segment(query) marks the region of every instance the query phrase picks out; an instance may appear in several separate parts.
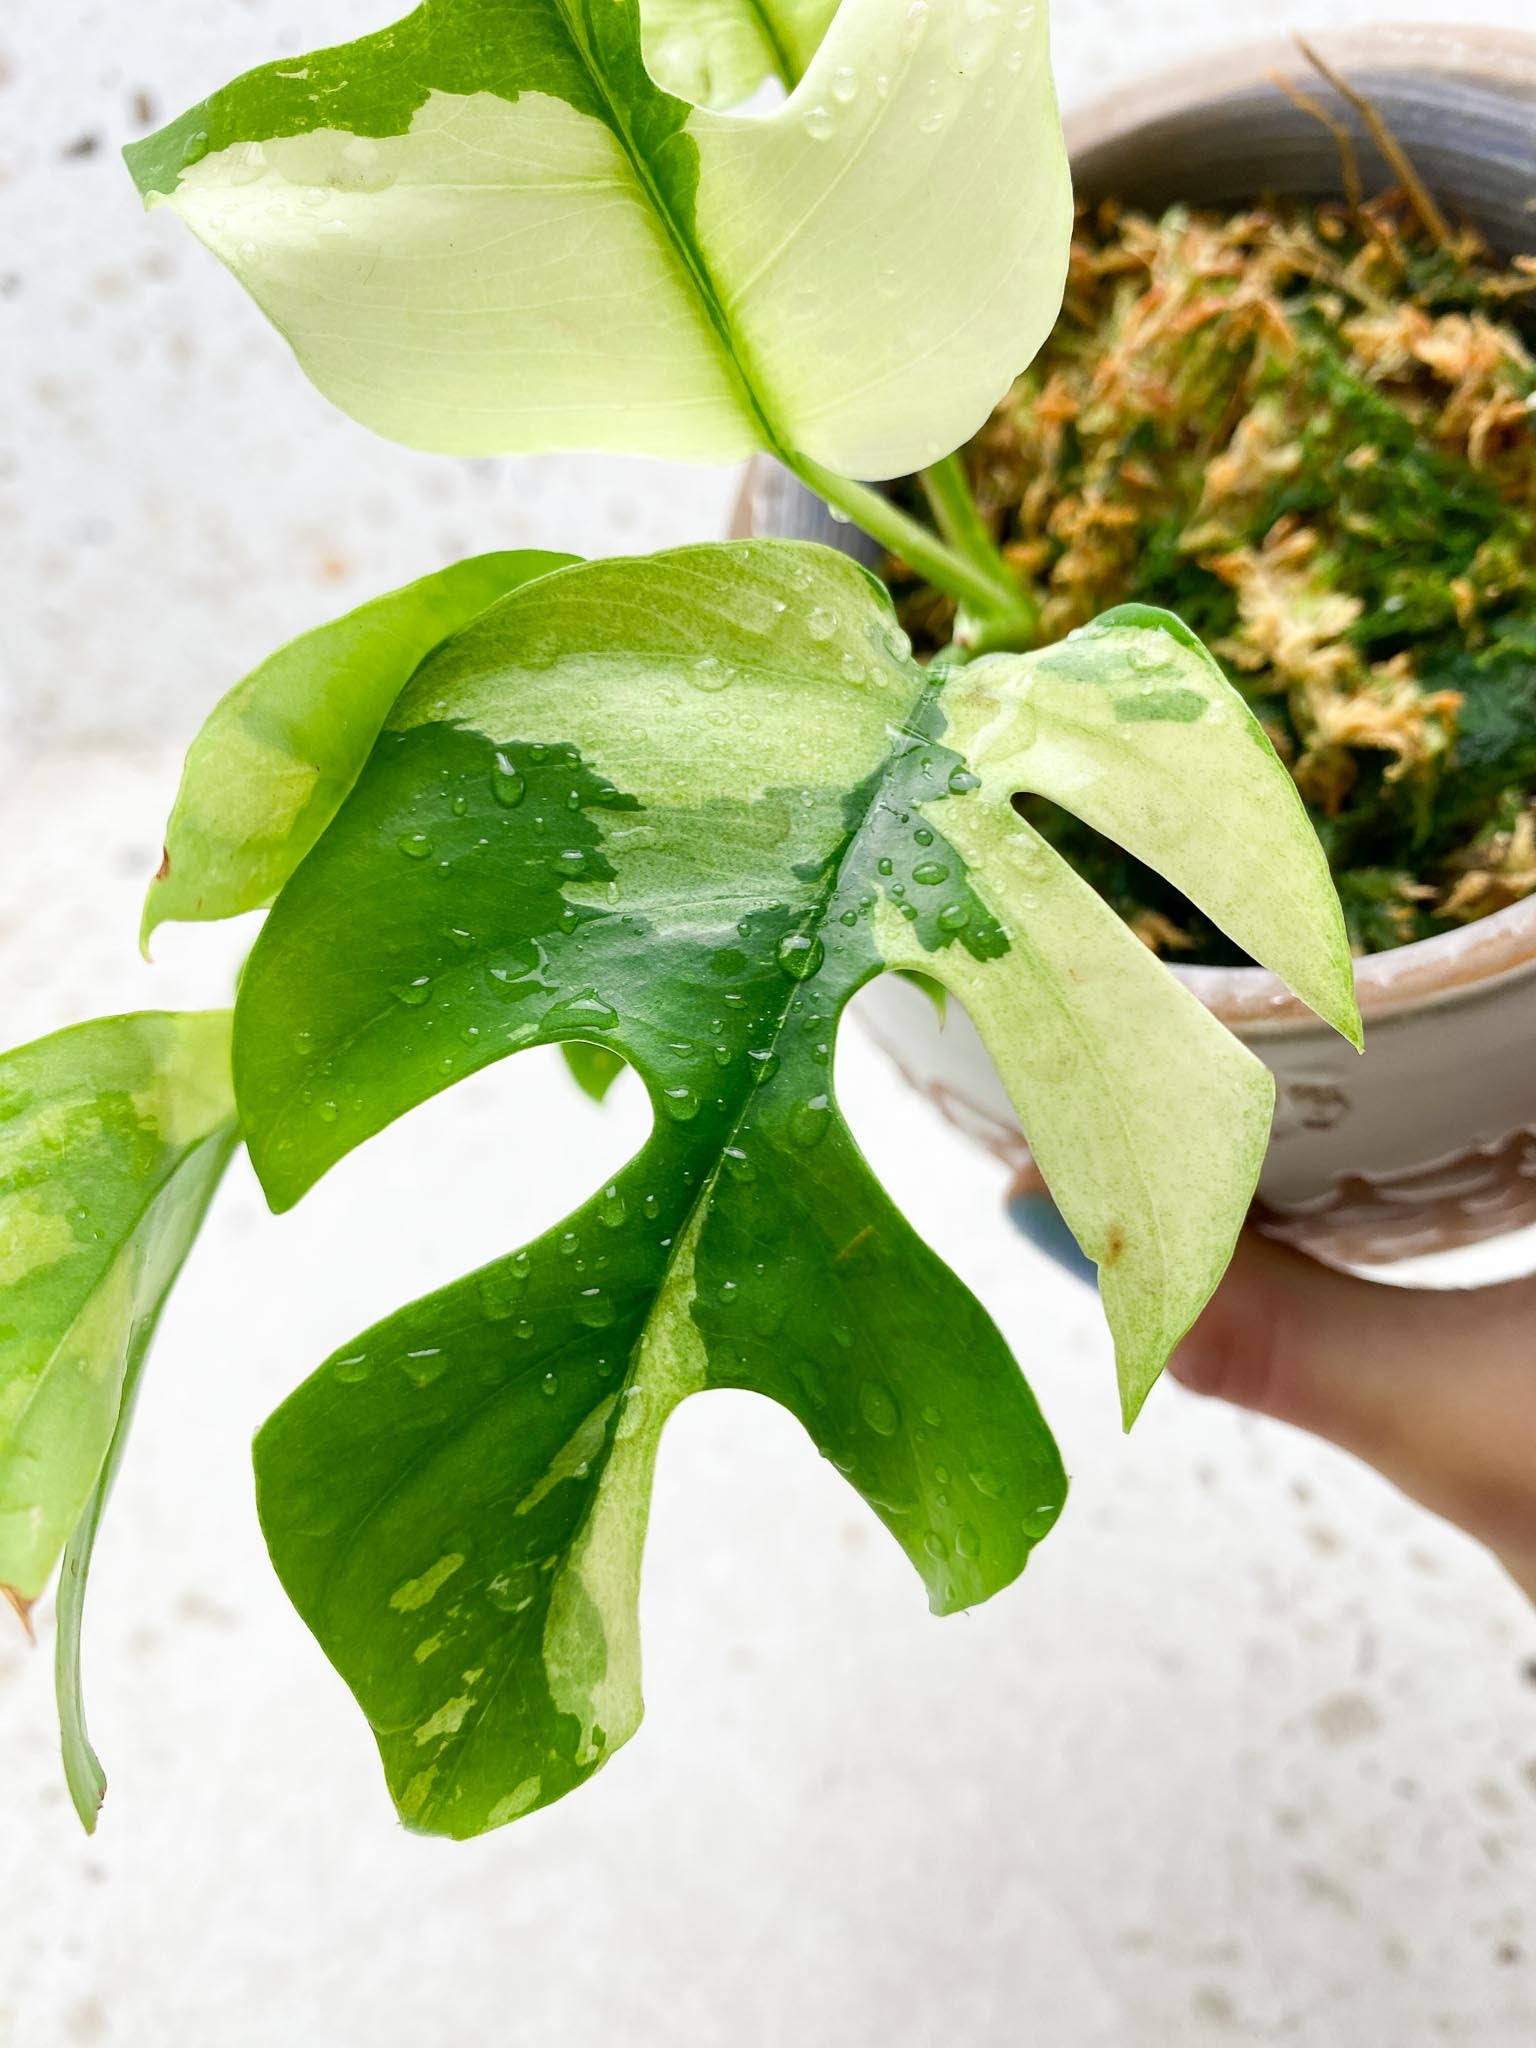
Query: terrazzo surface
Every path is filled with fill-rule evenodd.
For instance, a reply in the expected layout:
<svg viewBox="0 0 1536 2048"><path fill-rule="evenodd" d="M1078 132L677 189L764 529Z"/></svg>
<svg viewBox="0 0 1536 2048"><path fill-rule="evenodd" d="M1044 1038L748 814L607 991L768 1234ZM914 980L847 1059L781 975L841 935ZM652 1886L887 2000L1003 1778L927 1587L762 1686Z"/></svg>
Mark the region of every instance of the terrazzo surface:
<svg viewBox="0 0 1536 2048"><path fill-rule="evenodd" d="M1093 1299L1008 1232L998 1171L934 1118L850 1030L838 1077L855 1128L894 1194L996 1314L1034 1380L1075 1476L1069 1513L1019 1585L979 1612L936 1623L898 1551L782 1412L740 1395L687 1403L663 1445L643 1597L648 1718L636 1741L573 1800L459 1847L406 1836L393 1820L364 1725L271 1578L252 1513L248 1437L300 1374L377 1315L552 1221L635 1148L645 1121L637 1088L600 1113L575 1096L551 1056L527 1055L434 1102L342 1165L295 1214L274 1220L238 1166L167 1315L92 1587L86 1655L93 1728L113 1783L99 1834L82 1838L63 1794L53 1737L46 1602L35 1652L0 1619L0 2040L17 2048L401 2048L450 2041L514 2048L1259 2048L1526 2047L1536 2036L1536 1617L1485 1556L1347 1459L1286 1430L1161 1389L1130 1440L1118 1434L1109 1349ZM0 972L7 1043L110 1009L222 1001L247 933L163 931L153 971L134 952L137 908L188 731L220 689L287 634L461 552L532 543L596 552L655 547L720 530L736 481L729 474L592 458L447 464L378 443L326 410L217 266L135 205L116 147L240 66L352 33L380 18L363 0L144 0L136 9L12 0L0 22L0 643L5 693ZM1195 0L1087 1L1057 22L1059 69L1069 98L1197 50L1216 33ZM1364 7L1222 9L1222 35L1366 18Z"/></svg>

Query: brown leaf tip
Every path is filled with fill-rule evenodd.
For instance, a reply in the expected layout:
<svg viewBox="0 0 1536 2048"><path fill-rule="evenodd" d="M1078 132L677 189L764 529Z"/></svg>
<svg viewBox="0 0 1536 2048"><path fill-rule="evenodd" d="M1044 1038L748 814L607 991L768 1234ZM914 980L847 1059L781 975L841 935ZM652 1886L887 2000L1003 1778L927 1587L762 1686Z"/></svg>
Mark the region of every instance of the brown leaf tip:
<svg viewBox="0 0 1536 2048"><path fill-rule="evenodd" d="M171 861L168 847L162 846L162 859L152 879L157 883L165 881L170 873Z"/></svg>
<svg viewBox="0 0 1536 2048"><path fill-rule="evenodd" d="M35 1643L36 1639L31 1620L32 1602L24 1597L12 1586L0 1582L0 1594L16 1613L30 1642Z"/></svg>

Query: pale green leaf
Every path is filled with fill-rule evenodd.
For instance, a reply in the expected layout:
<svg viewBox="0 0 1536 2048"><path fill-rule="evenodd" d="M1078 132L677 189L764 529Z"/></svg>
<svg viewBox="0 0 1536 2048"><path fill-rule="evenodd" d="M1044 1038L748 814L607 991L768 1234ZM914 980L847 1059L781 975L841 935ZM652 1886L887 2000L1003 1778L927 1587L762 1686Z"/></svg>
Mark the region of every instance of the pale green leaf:
<svg viewBox="0 0 1536 2048"><path fill-rule="evenodd" d="M1065 1479L1034 1402L982 1308L915 1237L868 1171L838 1111L831 1072L845 1004L877 972L906 968L957 993L976 1019L1074 1227L1101 1265L1128 1413L1219 1276L1254 1187L1271 1101L1269 1079L1014 812L1014 789L1032 787L1015 686L1056 654L941 675L917 667L872 581L842 556L792 543L747 543L581 567L527 586L442 645L402 693L345 807L280 894L243 978L236 1023L236 1083L255 1164L274 1206L285 1207L369 1134L458 1079L528 1045L594 1040L631 1063L650 1092L655 1128L632 1162L547 1236L390 1317L336 1356L286 1402L257 1440L262 1522L282 1580L369 1714L401 1812L416 1827L469 1834L556 1798L601 1765L640 1718L636 1598L652 1458L667 1414L694 1390L742 1386L785 1405L891 1529L942 1613L987 1597L1014 1578L1060 1508ZM1097 639L1083 689L1138 688L1144 657L1183 654L1179 629L1136 620ZM1193 818L1224 769L1224 748L1191 717L1167 722L1190 752L1180 805ZM1250 789L1249 836L1269 857L1293 814Z"/></svg>
<svg viewBox="0 0 1536 2048"><path fill-rule="evenodd" d="M67 1777L80 1818L91 1827L103 1783L85 1732L79 1689L79 1624L85 1577L106 1491L123 1441L136 1383L158 1315L236 1140L229 1074L229 1015L221 1012L177 1015L152 1013L96 1020L0 1056L0 1281L5 1303L0 1339L0 1587L24 1613L65 1552L59 1603L58 1683Z"/></svg>
<svg viewBox="0 0 1536 2048"><path fill-rule="evenodd" d="M660 85L697 105L728 109L746 99L767 79L775 77L792 89L805 71L836 9L837 0L641 0L643 49L648 70Z"/></svg>
<svg viewBox="0 0 1536 2048"><path fill-rule="evenodd" d="M573 557L523 550L473 557L397 589L291 641L222 697L191 746L167 829L164 859L146 897L140 943L163 921L221 919L266 905L321 833L350 788L395 697L432 646L514 588L571 562Z"/></svg>
<svg viewBox="0 0 1536 2048"><path fill-rule="evenodd" d="M990 789L1025 790L1054 800L1166 877L1253 958L1283 978L1315 1011L1358 1047L1363 1042L1346 931L1327 862L1297 789L1253 713L1199 641L1170 613L1137 604L1112 610L1059 645L1028 656L995 656L973 663L958 675L946 701L957 739Z"/></svg>
<svg viewBox="0 0 1536 2048"><path fill-rule="evenodd" d="M1041 6L979 10L968 0L844 0L793 95L756 118L695 107L657 87L643 64L636 0L434 0L383 34L250 73L127 154L147 199L172 206L257 298L322 392L370 428L413 445L464 454L581 446L727 460L763 447L848 476L883 477L919 468L967 439L1041 343L1059 307L1072 214Z"/></svg>

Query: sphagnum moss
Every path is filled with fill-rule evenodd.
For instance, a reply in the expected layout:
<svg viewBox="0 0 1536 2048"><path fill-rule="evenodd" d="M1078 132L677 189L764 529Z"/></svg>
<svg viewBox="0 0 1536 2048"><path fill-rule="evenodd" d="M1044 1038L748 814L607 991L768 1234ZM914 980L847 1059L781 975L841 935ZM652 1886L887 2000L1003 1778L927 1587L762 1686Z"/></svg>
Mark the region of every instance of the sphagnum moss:
<svg viewBox="0 0 1536 2048"><path fill-rule="evenodd" d="M1384 950L1478 918L1536 889L1536 368L1516 323L1523 295L1536 291L1536 259L1499 267L1472 231L1435 235L1403 194L1362 204L1262 205L1229 215L1175 207L1156 220L1108 203L1079 214L1062 317L1050 341L964 452L978 507L1007 561L1039 598L1040 638L1052 641L1119 601L1143 601L1176 610L1213 649L1289 765L1327 848L1357 952ZM1057 808L1028 799L1029 814L1157 951L1201 962L1242 956L1166 882ZM920 646L940 646L952 633L954 604L909 578L902 587L902 620Z"/></svg>

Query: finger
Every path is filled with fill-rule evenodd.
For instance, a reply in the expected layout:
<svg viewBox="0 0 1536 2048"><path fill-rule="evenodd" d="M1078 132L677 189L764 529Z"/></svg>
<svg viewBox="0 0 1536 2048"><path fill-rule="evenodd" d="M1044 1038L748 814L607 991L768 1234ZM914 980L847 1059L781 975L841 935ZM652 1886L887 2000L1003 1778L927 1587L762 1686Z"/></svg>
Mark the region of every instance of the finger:
<svg viewBox="0 0 1536 2048"><path fill-rule="evenodd" d="M1407 1492L1498 1549L1518 1577L1536 1576L1536 1281L1474 1291L1407 1290L1342 1274L1249 1233L1211 1303L1172 1361L1171 1370L1186 1386L1271 1415L1323 1436L1369 1461Z"/></svg>

